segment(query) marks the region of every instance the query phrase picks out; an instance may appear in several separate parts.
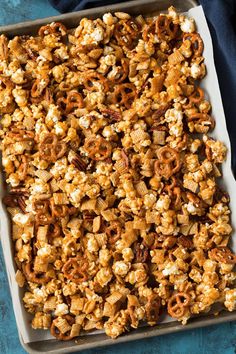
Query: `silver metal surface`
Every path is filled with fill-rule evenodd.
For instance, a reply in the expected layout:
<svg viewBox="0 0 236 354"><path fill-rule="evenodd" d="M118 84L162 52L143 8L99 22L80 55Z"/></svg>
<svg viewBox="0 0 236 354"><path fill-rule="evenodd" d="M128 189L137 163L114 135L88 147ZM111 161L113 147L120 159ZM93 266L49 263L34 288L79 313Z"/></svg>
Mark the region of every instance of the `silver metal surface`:
<svg viewBox="0 0 236 354"><path fill-rule="evenodd" d="M56 340L41 341L25 344L20 335L20 340L22 345L27 352L31 354L47 353L52 354L60 354L74 352L78 352L83 350L105 346L157 336L215 324L236 320L236 313L230 313L223 310L219 316L209 315L191 319L188 324L184 326L177 322L164 323L153 327L144 327L133 330L126 334L114 340L106 336L105 333L99 334L93 334L85 336L81 336L76 341L63 342ZM38 28L42 25L55 21L63 22L69 28L76 27L79 23L80 19L84 17L91 18L96 18L107 12L120 11L125 11L135 15L141 14L146 15L154 15L161 11L165 11L171 5L175 6L177 10L182 12L187 11L191 8L197 6L197 1L193 0L138 0L130 2L95 8L48 18L5 26L0 27L0 33L4 33L9 36L22 35L33 35L37 33Z"/></svg>

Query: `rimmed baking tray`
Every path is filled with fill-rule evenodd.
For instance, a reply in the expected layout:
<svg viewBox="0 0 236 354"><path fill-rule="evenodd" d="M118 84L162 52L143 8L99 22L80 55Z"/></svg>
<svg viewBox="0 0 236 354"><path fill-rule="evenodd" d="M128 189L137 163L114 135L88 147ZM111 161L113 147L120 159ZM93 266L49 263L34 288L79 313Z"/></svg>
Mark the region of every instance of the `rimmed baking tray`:
<svg viewBox="0 0 236 354"><path fill-rule="evenodd" d="M25 344L20 334L19 335L22 346L29 353L42 353L59 354L73 352L77 352L88 349L142 339L186 330L236 320L236 312L230 313L223 310L219 316L209 315L198 317L190 320L188 324L184 326L177 322L163 323L153 327L142 327L134 331L132 331L114 340L106 336L105 333L96 333L88 335L82 335L76 341L62 342L55 340L38 341ZM42 25L55 21L63 22L69 28L76 27L79 23L80 19L84 17L93 18L98 17L107 12L121 11L125 11L135 15L141 14L146 15L154 15L161 11L167 10L169 6L174 5L176 9L182 12L187 11L193 7L197 6L196 0L137 0L134 1L91 9L48 18L5 26L0 27L0 33L4 33L10 37L17 35L22 35L29 34L33 35L37 33L38 28ZM7 223L3 219L1 227L1 231L8 229ZM7 272L10 285L14 282L8 268ZM6 252L3 253L7 265L7 259ZM4 185L1 182L1 187Z"/></svg>

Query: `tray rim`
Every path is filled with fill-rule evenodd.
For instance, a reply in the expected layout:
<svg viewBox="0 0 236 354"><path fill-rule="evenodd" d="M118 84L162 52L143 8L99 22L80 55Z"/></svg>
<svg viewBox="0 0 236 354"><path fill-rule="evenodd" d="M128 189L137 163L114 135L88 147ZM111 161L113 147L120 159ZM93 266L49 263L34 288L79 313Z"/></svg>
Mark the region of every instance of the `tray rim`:
<svg viewBox="0 0 236 354"><path fill-rule="evenodd" d="M209 326L236 320L236 311L232 312L222 311L217 317L213 315L207 316L201 316L191 319L187 325L183 325L176 321L174 322L161 324L150 328L144 327L143 333L135 332L135 331L117 338L115 341L109 338L104 341L89 343L78 344L71 347L69 346L58 349L46 351L36 350L31 347L30 344L34 346L38 343L44 342L40 341L29 343L24 343L18 328L18 335L22 346L29 354L43 354L41 353L62 354L76 352L80 352L84 350L103 347L141 339L145 339L157 336ZM170 6L167 0L134 0L107 6L103 6L69 13L65 14L48 17L31 21L21 22L4 26L0 26L0 34L15 35L20 35L23 29L24 34L31 30L30 28L34 30L44 24L55 21L67 22L71 20L76 21L83 17L96 17L108 11L112 11L121 10L126 11L130 10L132 13L132 8L140 6L140 12L142 12L142 6L151 6L155 4L162 3L164 7ZM198 6L197 0L185 0L184 5L189 9ZM184 2L177 0L172 0L171 3L175 6L177 2L182 6ZM165 7L157 9L156 11L164 11ZM3 248L3 257L6 265L6 261ZM9 274L7 271L8 282L10 282ZM50 342L59 343L55 340L50 340ZM179 8L179 10L185 11L187 9ZM150 15L153 10L150 7ZM70 342L61 342L64 343L72 343Z"/></svg>

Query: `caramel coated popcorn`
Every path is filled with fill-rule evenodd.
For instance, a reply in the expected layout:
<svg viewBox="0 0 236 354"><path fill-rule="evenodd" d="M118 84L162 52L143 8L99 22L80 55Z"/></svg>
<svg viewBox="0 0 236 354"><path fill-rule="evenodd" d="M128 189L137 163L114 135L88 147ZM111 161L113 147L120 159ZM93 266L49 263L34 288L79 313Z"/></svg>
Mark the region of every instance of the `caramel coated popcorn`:
<svg viewBox="0 0 236 354"><path fill-rule="evenodd" d="M160 322L160 312L165 311L175 319L185 324L192 315L208 312L213 304L220 303L230 311L236 308L235 273L233 269L236 257L228 247L231 232L229 202L229 197L218 185L222 163L227 155L225 145L207 135L216 126L211 114L211 106L198 82L206 75L203 53L204 45L193 20L178 14L172 6L168 12L153 18L133 17L125 13L106 14L100 19L82 19L76 29L68 32L62 23L52 23L40 28L37 37L23 36L9 39L4 35L0 35L0 96L2 164L9 190L3 199L11 218L17 268L16 279L20 287L25 287L24 303L26 310L32 314L32 327L36 329L50 329L52 335L61 340L69 340L80 335L81 331L104 329L107 335L114 338L144 322L152 326Z"/></svg>

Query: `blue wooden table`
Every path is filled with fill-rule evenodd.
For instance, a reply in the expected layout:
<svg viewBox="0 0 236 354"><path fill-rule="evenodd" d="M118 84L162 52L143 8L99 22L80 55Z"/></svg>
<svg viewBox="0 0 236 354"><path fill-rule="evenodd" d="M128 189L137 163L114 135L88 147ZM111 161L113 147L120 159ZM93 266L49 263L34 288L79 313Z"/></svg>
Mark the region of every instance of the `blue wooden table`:
<svg viewBox="0 0 236 354"><path fill-rule="evenodd" d="M178 354L236 354L236 323L228 323L226 324L199 329L140 341L136 342L112 346L105 349L94 350L83 352L83 354ZM18 337L7 280L6 281L5 267L0 249L0 354L21 354L25 353L20 344ZM47 0L0 0L0 25L14 23L27 20L56 15L58 12L50 6Z"/></svg>

